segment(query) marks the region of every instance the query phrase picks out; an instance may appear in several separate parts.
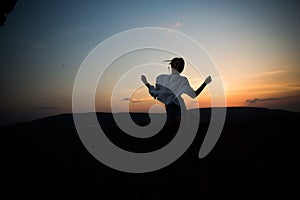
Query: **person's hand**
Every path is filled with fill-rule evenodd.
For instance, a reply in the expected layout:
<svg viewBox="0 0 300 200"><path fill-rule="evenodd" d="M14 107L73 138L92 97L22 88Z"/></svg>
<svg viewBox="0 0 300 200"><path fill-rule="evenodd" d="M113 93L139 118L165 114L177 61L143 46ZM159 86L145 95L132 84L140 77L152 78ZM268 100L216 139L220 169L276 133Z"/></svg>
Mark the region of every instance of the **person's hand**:
<svg viewBox="0 0 300 200"><path fill-rule="evenodd" d="M141 80L145 85L149 82L147 82L147 78L143 75L141 75Z"/></svg>
<svg viewBox="0 0 300 200"><path fill-rule="evenodd" d="M205 82L207 85L212 82L212 80L211 76L208 76L205 80Z"/></svg>

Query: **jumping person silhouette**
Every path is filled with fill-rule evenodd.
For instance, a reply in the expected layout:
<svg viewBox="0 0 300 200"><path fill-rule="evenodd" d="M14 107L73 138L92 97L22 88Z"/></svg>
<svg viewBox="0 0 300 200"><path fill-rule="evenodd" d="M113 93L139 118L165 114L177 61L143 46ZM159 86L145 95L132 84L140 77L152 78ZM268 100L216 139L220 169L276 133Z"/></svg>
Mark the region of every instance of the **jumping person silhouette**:
<svg viewBox="0 0 300 200"><path fill-rule="evenodd" d="M182 94L186 94L192 98L196 98L202 91L212 80L210 76L208 76L202 85L198 89L194 91L192 87L191 87L187 78L180 75L184 68L185 63L183 58L176 57L171 60L169 60L172 70L171 74L167 74L159 75L156 80L156 84L155 87L151 85L147 82L147 78L143 75L141 77L142 82L147 86L149 91L150 95L164 104L165 104L165 107L167 115L167 123L170 125L175 125L179 123L181 118L181 105L182 107L182 111L187 111L183 100L181 96Z"/></svg>

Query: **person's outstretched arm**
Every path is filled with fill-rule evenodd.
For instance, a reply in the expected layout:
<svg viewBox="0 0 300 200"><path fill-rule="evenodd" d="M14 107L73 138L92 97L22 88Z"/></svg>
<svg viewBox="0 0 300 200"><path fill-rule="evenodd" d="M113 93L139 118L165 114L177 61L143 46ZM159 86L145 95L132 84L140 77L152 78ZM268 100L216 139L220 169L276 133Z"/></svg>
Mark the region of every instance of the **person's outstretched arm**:
<svg viewBox="0 0 300 200"><path fill-rule="evenodd" d="M150 95L155 98L158 96L158 93L155 87L151 85L147 82L147 78L143 75L141 75L141 80L149 90Z"/></svg>
<svg viewBox="0 0 300 200"><path fill-rule="evenodd" d="M141 75L141 80L145 85L146 86L149 88L152 86L147 82L147 78L143 75Z"/></svg>
<svg viewBox="0 0 300 200"><path fill-rule="evenodd" d="M208 76L202 85L195 91L194 91L197 97L199 94L200 94L205 87L207 85L212 81L211 76Z"/></svg>

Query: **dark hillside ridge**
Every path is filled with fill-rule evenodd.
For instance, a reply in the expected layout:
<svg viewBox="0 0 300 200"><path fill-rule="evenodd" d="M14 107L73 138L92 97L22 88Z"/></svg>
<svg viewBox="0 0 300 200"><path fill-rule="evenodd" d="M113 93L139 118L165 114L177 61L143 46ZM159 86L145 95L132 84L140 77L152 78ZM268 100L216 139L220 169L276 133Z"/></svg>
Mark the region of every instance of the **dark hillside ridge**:
<svg viewBox="0 0 300 200"><path fill-rule="evenodd" d="M63 197L90 197L95 196L103 199L107 194L110 198L135 199L163 199L168 198L185 199L200 198L206 196L213 197L221 194L225 197L255 197L259 196L272 197L293 197L299 195L299 162L300 132L299 127L300 113L260 108L233 107L227 109L226 121L221 136L214 149L204 159L199 159L197 155L209 124L210 116L210 108L200 109L201 118L198 133L192 145L177 161L162 169L151 173L137 174L124 173L110 168L97 161L85 148L79 138L74 125L72 114L63 114L1 128L0 151L1 162L0 169L0 192L4 194L20 197L40 197L52 199L58 196ZM123 135L115 124L110 113L97 113L98 118L105 132L114 143L126 148L131 148L135 143ZM149 123L149 116L144 113L132 113L132 118L140 125ZM135 144L140 148L147 148L146 146ZM241 192L244 196L240 196Z"/></svg>

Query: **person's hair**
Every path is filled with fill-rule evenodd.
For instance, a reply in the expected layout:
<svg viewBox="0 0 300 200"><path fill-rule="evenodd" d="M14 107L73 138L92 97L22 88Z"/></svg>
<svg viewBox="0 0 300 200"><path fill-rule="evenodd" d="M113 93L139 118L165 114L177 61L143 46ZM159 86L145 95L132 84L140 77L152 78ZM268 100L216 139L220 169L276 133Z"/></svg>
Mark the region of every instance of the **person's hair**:
<svg viewBox="0 0 300 200"><path fill-rule="evenodd" d="M169 62L169 63L173 69L173 65L174 66L176 62L179 62L178 72L181 73L183 71L185 63L183 59L184 58L176 57L171 60L165 60L165 62Z"/></svg>

